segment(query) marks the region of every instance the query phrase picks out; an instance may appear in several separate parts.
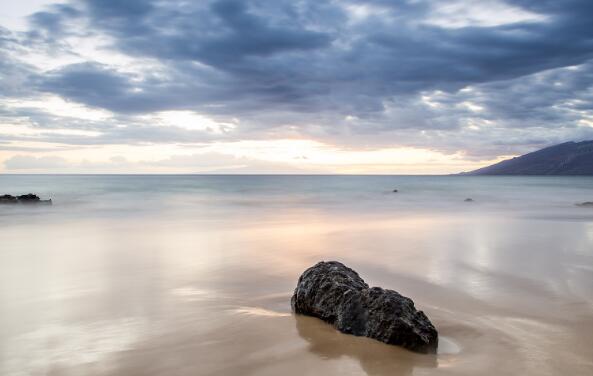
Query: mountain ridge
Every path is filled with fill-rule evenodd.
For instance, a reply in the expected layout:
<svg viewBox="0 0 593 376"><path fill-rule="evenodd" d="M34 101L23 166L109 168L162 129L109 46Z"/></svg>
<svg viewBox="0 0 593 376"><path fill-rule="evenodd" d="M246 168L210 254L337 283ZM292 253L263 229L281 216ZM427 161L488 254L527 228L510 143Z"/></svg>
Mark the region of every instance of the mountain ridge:
<svg viewBox="0 0 593 376"><path fill-rule="evenodd" d="M577 142L571 141L548 147L516 157L502 161L492 165L468 172L461 173L464 175L546 175L550 176L561 175L565 176L574 175L586 176L593 175L593 140Z"/></svg>

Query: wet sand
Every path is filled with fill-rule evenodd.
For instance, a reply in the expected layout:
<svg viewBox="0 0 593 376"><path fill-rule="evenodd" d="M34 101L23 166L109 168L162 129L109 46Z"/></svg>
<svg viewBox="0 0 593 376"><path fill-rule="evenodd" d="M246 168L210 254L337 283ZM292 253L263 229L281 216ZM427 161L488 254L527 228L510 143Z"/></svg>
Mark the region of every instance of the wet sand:
<svg viewBox="0 0 593 376"><path fill-rule="evenodd" d="M308 213L306 218L283 218L247 224L240 220L229 227L188 221L181 224L147 220L140 224L130 220L111 221L91 220L45 225L29 237L29 226L22 224L2 229L2 375L212 375L235 374L274 375L357 374L380 375L482 374L587 375L593 370L593 270L590 263L593 225L583 222L438 216L397 219L386 218L342 219ZM321 259L338 259L357 269L370 284L393 288L413 298L440 330L441 344L438 356L420 355L370 340L341 334L317 319L292 316L288 302L297 277L306 267ZM67 237L55 236L68 227Z"/></svg>

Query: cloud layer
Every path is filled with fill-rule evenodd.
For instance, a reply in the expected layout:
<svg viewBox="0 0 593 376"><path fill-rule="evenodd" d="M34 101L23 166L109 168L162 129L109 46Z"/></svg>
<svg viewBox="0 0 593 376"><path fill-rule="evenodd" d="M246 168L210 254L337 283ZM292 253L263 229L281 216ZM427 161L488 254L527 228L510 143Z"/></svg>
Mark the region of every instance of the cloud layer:
<svg viewBox="0 0 593 376"><path fill-rule="evenodd" d="M4 142L44 142L65 145L171 143L200 144L246 140L298 138L315 140L346 149L417 147L449 153L464 152L468 158L495 158L566 140L593 138L593 3L588 0L488 0L479 2L456 0L433 1L423 0L336 0L324 2L309 0L222 0L193 2L170 0L82 0L52 5L31 15L27 33L0 29L0 118L9 131L0 134ZM218 125L197 127L158 124L159 114L189 111ZM53 97L69 103L61 113L38 104ZM106 114L91 119L72 114L71 105ZM14 131L18 126L37 130L33 132Z"/></svg>

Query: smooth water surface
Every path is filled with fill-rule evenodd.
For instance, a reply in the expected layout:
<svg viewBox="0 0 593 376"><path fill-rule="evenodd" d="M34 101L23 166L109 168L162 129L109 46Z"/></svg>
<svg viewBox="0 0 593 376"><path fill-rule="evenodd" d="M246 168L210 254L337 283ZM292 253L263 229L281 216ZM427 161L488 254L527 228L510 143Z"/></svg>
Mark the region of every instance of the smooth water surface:
<svg viewBox="0 0 593 376"><path fill-rule="evenodd" d="M593 209L574 206L576 202L593 201L593 178L418 176L42 176L0 175L0 193L22 194L32 192L54 200L54 206L0 206L0 375L477 375L593 375ZM420 355L367 339L344 335L316 319L291 315L289 300L301 271L321 260L339 260L358 271L369 284L394 289L414 299L418 308L425 311L440 332L439 355Z"/></svg>

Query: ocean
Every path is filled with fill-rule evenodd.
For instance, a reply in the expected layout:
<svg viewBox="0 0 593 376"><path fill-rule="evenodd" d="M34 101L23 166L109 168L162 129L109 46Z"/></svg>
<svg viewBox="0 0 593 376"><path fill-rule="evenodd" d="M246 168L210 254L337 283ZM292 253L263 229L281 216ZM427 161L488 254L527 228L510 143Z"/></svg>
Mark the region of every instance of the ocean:
<svg viewBox="0 0 593 376"><path fill-rule="evenodd" d="M0 205L0 375L520 375L593 375L593 208L575 206L578 202L593 201L593 177L388 176L197 175L0 175L0 194L34 193L53 200L53 206ZM357 271L369 285L393 289L413 299L439 330L439 354L422 355L364 338L342 334L320 320L291 314L289 301L300 273L320 260L338 260Z"/></svg>

